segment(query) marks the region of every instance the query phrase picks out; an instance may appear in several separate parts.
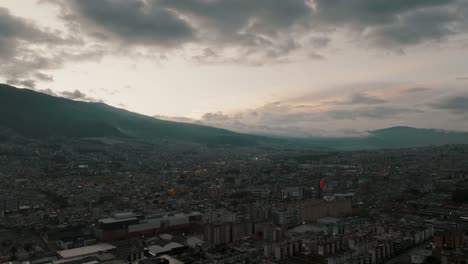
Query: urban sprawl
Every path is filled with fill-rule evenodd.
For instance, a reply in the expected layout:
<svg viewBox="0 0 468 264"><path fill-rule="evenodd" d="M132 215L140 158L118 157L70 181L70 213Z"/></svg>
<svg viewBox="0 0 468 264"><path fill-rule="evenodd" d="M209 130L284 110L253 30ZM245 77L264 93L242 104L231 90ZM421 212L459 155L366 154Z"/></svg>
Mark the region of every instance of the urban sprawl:
<svg viewBox="0 0 468 264"><path fill-rule="evenodd" d="M362 264L395 263L468 263L468 252L465 239L468 228L468 146L462 145L386 150L348 151L344 152L268 146L239 147L139 142L110 139L52 140L39 141L21 138L0 145L0 263L63 264L133 263L146 264L169 263L211 263L215 264L258 263Z"/></svg>

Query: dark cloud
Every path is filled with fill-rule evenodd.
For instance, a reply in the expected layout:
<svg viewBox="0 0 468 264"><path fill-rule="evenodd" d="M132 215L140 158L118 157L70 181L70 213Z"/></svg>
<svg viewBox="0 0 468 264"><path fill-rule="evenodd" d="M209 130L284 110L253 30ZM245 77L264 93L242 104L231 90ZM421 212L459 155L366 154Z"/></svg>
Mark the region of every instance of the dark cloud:
<svg viewBox="0 0 468 264"><path fill-rule="evenodd" d="M288 62L295 50L304 49L309 60L324 60L326 55L322 49L330 45L331 39L329 33L338 29L347 29L355 32L359 41L366 41L374 46L403 53L406 47L446 39L450 36L468 31L468 3L462 0L354 0L292 0L288 1L266 0L137 0L129 1L123 0L40 0L58 5L61 11L60 16L68 27L68 33L40 27L26 19L15 16L7 9L0 7L0 75L13 84L34 88L37 82L53 82L53 75L43 73L61 68L68 62L99 60L107 54L121 52L146 57L165 58L164 52L185 47L192 43L201 50L201 54L190 57L196 62L205 64L222 63L243 63L257 66L270 62ZM349 103L373 104L382 103L376 98L361 97L353 98ZM139 47L148 49L140 54Z"/></svg>
<svg viewBox="0 0 468 264"><path fill-rule="evenodd" d="M220 112L214 113L207 113L200 119L195 119L183 117L153 116L158 119L160 119L178 122L192 123L228 129L234 131L246 133L252 133L260 135L292 136L305 137L313 135L327 135L328 131L323 129L309 128L306 129L301 125L296 124L292 122L272 122L272 120L265 120L265 122L260 121L256 122L250 122L244 118L255 112L243 113L237 113L230 115Z"/></svg>
<svg viewBox="0 0 468 264"><path fill-rule="evenodd" d="M384 0L358 0L354 1L342 0L315 0L316 6L315 18L320 25L331 30L342 27L349 28L358 32L362 38L366 39L376 46L388 49L399 50L407 46L414 45L430 41L435 41L443 39L462 30L466 30L463 25L466 25L467 14L458 11L455 7L464 1L458 0L411 0L413 1L399 0L390 1Z"/></svg>
<svg viewBox="0 0 468 264"><path fill-rule="evenodd" d="M231 120L229 116L222 113L222 112L219 112L215 113L207 113L202 116L202 120L208 122L215 122Z"/></svg>
<svg viewBox="0 0 468 264"><path fill-rule="evenodd" d="M191 58L200 63L243 63L255 65L262 65L268 62L286 62L298 49L304 49L310 60L323 60L325 56L316 51L330 45L332 40L329 34L338 29L351 30L361 43L368 43L381 48L403 53L406 47L428 42L443 40L454 34L468 31L467 23L468 5L458 10L456 6L462 6L463 0L354 0L290 0L286 1L266 0L137 0L130 1L121 0L41 0L59 5L62 11L60 16L72 31L87 36L118 51L135 52L134 46L147 48L142 56L154 56L155 52L161 52L163 57L165 53L193 44L202 51Z"/></svg>
<svg viewBox="0 0 468 264"><path fill-rule="evenodd" d="M211 113L207 113L200 119L166 117L156 116L158 118L167 120L201 124L218 127L240 132L268 135L293 136L299 137L318 136L363 136L367 133L356 129L356 124L349 124L355 128L334 127L339 123L354 122L366 122L366 120L375 123L375 120L395 120L415 114L422 113L423 111L415 109L399 107L377 107L341 109L315 112L293 112L293 107L289 105L285 105L281 107L281 112L271 108L272 104L267 105L254 110L250 110L242 113L226 114L221 112ZM327 129L319 129L323 127L327 127Z"/></svg>
<svg viewBox="0 0 468 264"><path fill-rule="evenodd" d="M106 54L106 47L102 45L90 45L92 46L85 47L81 49L69 50L65 50L58 53L57 52L57 57L56 61L60 59L62 63L64 63L70 61L76 62L89 61L98 61L102 59Z"/></svg>
<svg viewBox="0 0 468 264"><path fill-rule="evenodd" d="M209 48L205 48L201 54L199 55L193 56L193 59L197 62L202 64L209 63L213 63L214 61L219 59L219 57L217 53L212 50L214 49Z"/></svg>
<svg viewBox="0 0 468 264"><path fill-rule="evenodd" d="M426 92L432 90L432 89L424 87L414 87L416 88L411 88L404 91L405 93L409 93L411 94L415 93Z"/></svg>
<svg viewBox="0 0 468 264"><path fill-rule="evenodd" d="M319 37L315 36L310 38L310 44L315 48L323 48L327 46L328 46L331 41L332 40L328 37Z"/></svg>
<svg viewBox="0 0 468 264"><path fill-rule="evenodd" d="M458 114L468 115L468 94L461 94L463 95L454 96L443 98L437 102L431 104L432 107L438 109L447 110L453 113Z"/></svg>
<svg viewBox="0 0 468 264"><path fill-rule="evenodd" d="M71 92L69 91L63 91L58 94L59 96L72 100L78 100L92 102L103 102L102 100L96 99L87 95L87 94L79 90L75 90Z"/></svg>
<svg viewBox="0 0 468 264"><path fill-rule="evenodd" d="M351 95L347 100L340 102L340 104L347 104L352 105L365 104L363 105L378 104L384 103L387 101L376 97L369 96L364 93L355 93Z"/></svg>
<svg viewBox="0 0 468 264"><path fill-rule="evenodd" d="M378 25L391 23L398 19L398 15L414 11L423 8L444 6L453 3L457 2L457 0L414 0L410 1L404 0L394 0L390 1L384 0L356 0L352 1L344 0L315 0L317 12L316 14L323 20L335 25L348 25L361 28L374 25Z"/></svg>
<svg viewBox="0 0 468 264"><path fill-rule="evenodd" d="M307 2L303 0L275 1L277 0L259 0L255 1L245 0L210 1L200 0L163 0L157 1L160 4L183 13L190 17L194 22L212 29L216 36L229 41L237 41L246 44L255 45L255 41L260 41L259 35L271 37L283 30L288 29L302 22L306 22L311 13L311 9Z"/></svg>
<svg viewBox="0 0 468 264"><path fill-rule="evenodd" d="M189 13L205 21L220 22L222 28L229 30L231 32L235 32L247 26L253 27L262 32L275 31L278 27L283 28L288 27L296 23L297 19L303 17L307 17L310 12L310 8L305 1L301 0L280 1L272 0L260 0L256 1L240 0L213 1L197 0L161 0L159 3L165 6ZM252 21L252 19L257 19L260 21Z"/></svg>
<svg viewBox="0 0 468 264"><path fill-rule="evenodd" d="M40 72L36 72L34 75L36 78L42 81L46 81L50 82L54 80L53 76L51 75L45 74Z"/></svg>
<svg viewBox="0 0 468 264"><path fill-rule="evenodd" d="M5 82L10 85L20 86L28 88L35 88L36 86L36 81L32 80L24 80L10 79Z"/></svg>
<svg viewBox="0 0 468 264"><path fill-rule="evenodd" d="M9 80L16 85L21 85L33 88L36 81L50 81L53 76L47 76L39 71L41 70L54 69L60 68L63 64L63 57L56 53L63 53L60 47L71 47L77 44L81 44L80 39L76 37L66 35L61 32L41 28L27 20L13 15L8 9L0 7L0 75Z"/></svg>
<svg viewBox="0 0 468 264"><path fill-rule="evenodd" d="M87 97L86 94L81 92L82 91L76 90L72 92L67 91L61 92L60 95L66 98L74 100L77 99L83 99Z"/></svg>
<svg viewBox="0 0 468 264"><path fill-rule="evenodd" d="M35 86L35 81L31 80L19 81L11 80L12 82L8 84L15 85L20 85L29 88L34 91L57 97L61 97L72 100L77 100L91 102L103 102L102 100L94 98L79 90L55 92L49 88L43 89L36 89Z"/></svg>
<svg viewBox="0 0 468 264"><path fill-rule="evenodd" d="M62 11L60 17L75 31L84 33L102 42L117 44L121 47L139 45L150 49L157 48L164 51L179 48L189 43L194 43L202 47L224 51L228 49L236 49L237 56L223 60L210 58L214 63L223 62L240 63L244 61L249 61L253 64L261 64L265 61L279 58L302 46L296 39L295 32L299 31L303 32L307 30L306 26L310 23L311 8L307 0L292 0L288 1L262 0L255 1L245 0L210 1L202 0L136 0L132 1L118 0L105 0L101 1L87 0L41 0L59 5Z"/></svg>
<svg viewBox="0 0 468 264"><path fill-rule="evenodd" d="M102 40L117 39L125 43L136 44L166 46L171 46L182 44L195 38L195 34L190 24L174 11L163 6L156 1L151 1L135 0L131 1L121 0L103 0L99 1L91 0L72 0L66 1L66 8L62 16L70 22L79 23L82 30L88 31L94 36Z"/></svg>
<svg viewBox="0 0 468 264"><path fill-rule="evenodd" d="M39 43L66 43L72 40L61 37L59 32L53 32L41 29L32 23L22 18L12 15L8 9L0 7L0 36L3 45L0 51L0 56L10 56L15 54L11 54L12 47L8 45L17 44L19 40L30 42Z"/></svg>
<svg viewBox="0 0 468 264"><path fill-rule="evenodd" d="M221 112L211 113L207 113L200 119L204 124L231 129L238 131L247 132L254 127L257 132L261 126L270 127L298 127L303 129L298 129L295 133L291 132L297 136L312 135L308 130L324 124L328 126L332 123L340 123L344 121L355 120L376 122L374 120L381 120L397 119L415 114L423 113L422 110L406 107L392 105L369 107L355 107L355 105L350 104L345 107L336 108L336 106L328 110L301 109L297 111L298 108L285 102L286 103L270 103L258 108L235 114L226 114ZM383 103L385 101L363 96L351 96L350 98L357 104L366 104ZM340 131L336 131L340 135L348 134L346 130ZM272 131L264 131L264 133L275 133ZM241 123L243 130L240 130L241 127Z"/></svg>
<svg viewBox="0 0 468 264"><path fill-rule="evenodd" d="M329 112L325 113L333 119L344 120L353 120L365 118L368 119L390 119L397 118L402 115L405 115L418 113L422 113L424 111L420 110L407 108L389 107L385 107L360 108L356 109L336 110L327 111Z"/></svg>
<svg viewBox="0 0 468 264"><path fill-rule="evenodd" d="M308 55L309 58L313 60L324 60L325 58L324 56L320 54L313 51L311 51Z"/></svg>
<svg viewBox="0 0 468 264"><path fill-rule="evenodd" d="M444 9L429 10L424 9L408 14L404 14L400 16L398 20L393 23L378 27L370 31L370 32L367 36L372 42L381 47L391 48L390 49L401 46L406 46L418 44L430 41L437 41L442 40L451 35L456 33L457 16L450 10Z"/></svg>
<svg viewBox="0 0 468 264"><path fill-rule="evenodd" d="M448 97L440 97L441 87L423 87L418 84L398 83L389 84L381 83L361 83L330 89L325 93L307 94L299 98L307 98L307 100L297 100L298 98L283 98L279 101L270 102L259 107L232 113L216 112L206 113L200 119L182 118L170 118L170 120L202 124L247 133L270 135L305 137L312 136L366 136L365 130L370 128L374 129L411 124L415 126L424 127L441 128L454 127L454 122L462 117L468 117L468 96L464 91L462 86L445 86L444 91L450 90L455 95ZM466 123L460 122L455 129L462 130L467 130ZM382 98L373 97L372 94L381 94ZM446 111L439 110L448 110L455 115L448 115ZM427 103L435 99L437 103L429 104Z"/></svg>
<svg viewBox="0 0 468 264"><path fill-rule="evenodd" d="M49 88L45 89L35 89L35 91L43 93L49 95L54 96L58 96L54 91Z"/></svg>

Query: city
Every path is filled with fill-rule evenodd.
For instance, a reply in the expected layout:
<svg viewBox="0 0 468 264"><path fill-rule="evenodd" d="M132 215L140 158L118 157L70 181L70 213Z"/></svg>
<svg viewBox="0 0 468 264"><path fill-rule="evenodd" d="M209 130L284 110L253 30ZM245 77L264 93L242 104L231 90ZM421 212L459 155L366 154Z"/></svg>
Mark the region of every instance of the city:
<svg viewBox="0 0 468 264"><path fill-rule="evenodd" d="M468 264L468 0L0 0L0 264Z"/></svg>
<svg viewBox="0 0 468 264"><path fill-rule="evenodd" d="M468 221L467 191L468 187L468 146L460 145L390 150L339 152L312 151L305 149L279 149L274 147L206 148L194 145L154 145L137 142L86 140L40 142L6 136L9 140L0 149L2 208L0 221L2 262L29 260L33 263L124 263L128 261L146 263L400 263L393 260L400 258L420 263L429 258L448 259L452 261L466 259L468 253L463 251Z"/></svg>

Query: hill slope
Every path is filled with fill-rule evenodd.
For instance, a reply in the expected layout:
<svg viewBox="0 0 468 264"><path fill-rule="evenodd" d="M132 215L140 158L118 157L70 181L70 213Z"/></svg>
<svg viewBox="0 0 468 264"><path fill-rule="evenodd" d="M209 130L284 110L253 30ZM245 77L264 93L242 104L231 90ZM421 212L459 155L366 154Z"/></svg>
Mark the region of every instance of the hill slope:
<svg viewBox="0 0 468 264"><path fill-rule="evenodd" d="M165 121L115 108L102 103L93 103L69 100L64 98L52 96L26 89L18 89L11 86L0 84L0 127L8 128L24 136L40 138L57 136L58 137L133 137L154 140L170 140L199 143L241 145L254 144L266 138L236 133L221 129L197 125Z"/></svg>
<svg viewBox="0 0 468 264"><path fill-rule="evenodd" d="M126 137L158 141L184 142L210 144L247 145L254 145L259 143L290 144L295 146L310 147L326 150L350 150L415 147L450 144L468 144L468 133L462 132L450 132L432 129L423 129L407 127L395 127L372 131L365 137L323 138L325 137L280 139L237 133L222 129L199 125L161 120L112 107L102 103L93 103L69 100L64 98L52 96L26 89L19 89L11 86L0 84L0 128L6 128L24 136L36 138L51 137Z"/></svg>

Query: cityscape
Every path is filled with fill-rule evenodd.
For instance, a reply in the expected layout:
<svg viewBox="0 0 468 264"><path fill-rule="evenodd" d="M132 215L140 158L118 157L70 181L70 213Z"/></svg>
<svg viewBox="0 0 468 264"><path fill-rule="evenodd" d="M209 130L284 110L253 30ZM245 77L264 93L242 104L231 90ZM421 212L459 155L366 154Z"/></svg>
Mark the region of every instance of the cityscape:
<svg viewBox="0 0 468 264"><path fill-rule="evenodd" d="M442 264L468 264L468 2L464 0L279 0L0 0L0 264Z"/></svg>
<svg viewBox="0 0 468 264"><path fill-rule="evenodd" d="M468 146L464 145L341 152L314 151L298 148L258 147L204 147L195 145L161 144L94 139L38 141L12 137L1 148L1 248L2 262L31 260L31 263L122 263L131 262L154 263L400 263L404 260L420 263L429 258L439 258L448 263L461 263L468 257L464 251L468 211L466 202L468 190Z"/></svg>

